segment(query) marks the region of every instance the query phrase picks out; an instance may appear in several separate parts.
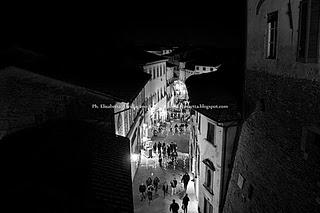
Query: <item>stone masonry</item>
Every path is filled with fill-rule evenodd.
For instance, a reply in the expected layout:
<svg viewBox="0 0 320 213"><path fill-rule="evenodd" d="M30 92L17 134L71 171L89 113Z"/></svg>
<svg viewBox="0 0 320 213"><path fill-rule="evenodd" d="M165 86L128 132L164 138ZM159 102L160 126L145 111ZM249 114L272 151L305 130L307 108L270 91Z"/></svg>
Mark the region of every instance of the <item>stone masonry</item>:
<svg viewBox="0 0 320 213"><path fill-rule="evenodd" d="M273 75L265 72L247 70L246 81L246 94L247 102L252 105L260 101L260 105L265 107L256 108L255 112L248 112L248 116L243 125L235 160L234 167L229 185L224 212L320 212L320 206L318 202L320 194L319 179L320 171L320 167L318 163L304 158L301 148L302 127L307 126L318 125L320 117L319 113L320 107L320 82L302 79L297 79ZM244 179L242 188L239 187L238 182L240 174Z"/></svg>
<svg viewBox="0 0 320 213"><path fill-rule="evenodd" d="M69 118L85 120L91 120L105 125L110 132L114 133L114 123L113 108L96 110L92 108L92 104L102 104L100 103L110 104L114 101L88 91L87 89L71 85L24 70L14 67L8 67L0 70L0 138L17 130L32 126L39 125L49 120L65 118Z"/></svg>

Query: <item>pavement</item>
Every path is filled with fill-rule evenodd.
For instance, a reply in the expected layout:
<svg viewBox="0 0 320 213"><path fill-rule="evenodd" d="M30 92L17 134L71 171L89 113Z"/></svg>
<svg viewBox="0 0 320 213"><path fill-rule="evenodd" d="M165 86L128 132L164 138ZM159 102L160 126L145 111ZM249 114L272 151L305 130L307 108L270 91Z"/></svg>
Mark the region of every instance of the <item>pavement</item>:
<svg viewBox="0 0 320 213"><path fill-rule="evenodd" d="M194 192L194 185L192 181L189 182L186 192L184 190L181 181L182 175L189 170L188 147L189 133L185 131L185 134L167 134L165 131L163 134L152 138L153 143L154 141L176 142L178 146L178 153L177 164L176 166L168 165L168 159L164 158L163 162L164 166L161 168L158 162L158 153L153 153L153 158L148 158L147 155L142 154L140 164L133 181L133 191L134 213L170 213L169 208L173 198L180 205L179 213L184 211L181 209L182 199L186 193L188 194L190 201L188 205L188 213L198 213L198 204ZM157 193L153 192L153 199L149 206L147 199L140 201L140 194L138 188L142 181L144 184L149 175L152 179L157 176L160 178L160 187ZM171 195L171 191L170 182L175 176L178 182L177 191L176 195ZM164 196L162 188L164 181L168 183L169 187L168 194Z"/></svg>

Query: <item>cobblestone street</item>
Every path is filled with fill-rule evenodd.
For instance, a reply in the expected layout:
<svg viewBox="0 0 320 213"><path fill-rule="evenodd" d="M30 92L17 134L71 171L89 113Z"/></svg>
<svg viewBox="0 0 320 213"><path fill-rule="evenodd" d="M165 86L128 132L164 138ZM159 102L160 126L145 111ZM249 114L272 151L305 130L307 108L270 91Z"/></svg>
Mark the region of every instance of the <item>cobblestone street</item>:
<svg viewBox="0 0 320 213"><path fill-rule="evenodd" d="M160 167L158 161L158 154L153 152L153 158L148 158L142 153L140 165L135 176L133 184L133 189L134 213L168 213L170 204L172 203L172 199L176 200L180 207L179 212L183 212L181 207L182 203L182 198L184 197L185 193L181 179L184 173L188 171L189 164L188 153L188 148L189 132L187 131L182 134L175 134L164 131L163 134L159 134L158 136L152 138L153 144L157 141L163 141L167 143L173 142L177 143L178 158L177 159L177 164L174 168L173 165L168 165L168 157L163 158L163 168ZM153 180L156 176L160 178L159 188L157 193L153 192L153 199L149 206L147 199L140 201L139 185L146 182L146 179L150 176ZM194 185L192 181L189 182L186 194L187 193L190 199L188 207L188 213L196 213L198 204L194 192ZM171 191L170 182L175 177L178 182L176 194L172 196ZM161 187L166 180L169 186L168 194L164 195Z"/></svg>

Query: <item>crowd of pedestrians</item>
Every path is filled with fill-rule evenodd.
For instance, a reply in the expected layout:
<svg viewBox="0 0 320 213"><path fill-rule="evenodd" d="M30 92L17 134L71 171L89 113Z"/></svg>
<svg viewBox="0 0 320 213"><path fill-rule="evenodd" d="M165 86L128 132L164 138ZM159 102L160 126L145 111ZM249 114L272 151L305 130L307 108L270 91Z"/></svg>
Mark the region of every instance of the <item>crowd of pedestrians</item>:
<svg viewBox="0 0 320 213"><path fill-rule="evenodd" d="M189 126L187 122L183 122L181 123L174 123L167 125L168 124L163 124L159 126L154 126L153 128L153 132L154 136L158 136L158 134L162 134L166 135L170 134L172 135L176 134L181 135L179 134L187 133L188 129Z"/></svg>
<svg viewBox="0 0 320 213"><path fill-rule="evenodd" d="M141 201L148 199L148 204L149 206L153 199L153 193L157 195L158 189L162 188L163 196L164 199L168 193L169 186L166 180L163 181L162 186L160 186L160 178L156 175L152 180L153 173L150 174L152 175L148 177L145 184L142 182L139 187L140 197L141 195ZM181 208L183 209L185 213L187 212L188 203L190 200L187 193L186 192L187 188L190 178L189 174L187 172L182 176L181 180L181 184L182 182L184 186L185 195L183 199L182 200L182 204ZM175 176L170 182L171 192L171 196L176 195L177 193L177 188L178 182ZM173 202L170 204L169 210L174 213L178 211L180 207L178 203L177 204L173 198Z"/></svg>
<svg viewBox="0 0 320 213"><path fill-rule="evenodd" d="M165 158L167 163L165 166L171 165L175 165L177 162L178 153L177 150L177 143L172 142L169 144L159 141L160 142L155 142L153 145L153 152L156 154L158 154L158 159L159 165L161 168L165 165L163 165L164 159Z"/></svg>
<svg viewBox="0 0 320 213"><path fill-rule="evenodd" d="M147 179L140 184L139 189L140 194L141 198L141 202L146 200L149 206L155 198L163 196L163 200L164 198L177 195L177 190L180 186L177 184L181 182L181 189L183 184L184 196L182 200L182 204L177 203L175 199L172 199L172 202L169 206L169 211L173 213L177 213L180 208L186 213L188 210L188 204L190 200L187 193L187 187L190 180L190 175L186 172L178 181L176 177L171 178L173 180L160 180L160 178L152 173L150 175ZM164 170L168 168L168 166L172 165L174 169L177 162L178 153L177 151L178 147L176 142L155 141L152 146L152 151L158 158L159 167ZM172 132L178 133L182 132L186 130L188 126L183 124L179 125L177 124L173 125L173 123L170 128ZM159 132L163 132L163 129L160 125ZM160 194L158 194L158 189L162 190Z"/></svg>

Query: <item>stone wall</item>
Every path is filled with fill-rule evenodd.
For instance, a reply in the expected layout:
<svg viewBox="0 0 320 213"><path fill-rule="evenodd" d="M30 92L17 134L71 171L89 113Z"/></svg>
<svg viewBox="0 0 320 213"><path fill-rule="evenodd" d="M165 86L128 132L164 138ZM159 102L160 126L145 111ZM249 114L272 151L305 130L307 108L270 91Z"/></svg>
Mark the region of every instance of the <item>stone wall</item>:
<svg viewBox="0 0 320 213"><path fill-rule="evenodd" d="M0 138L9 133L28 127L38 125L50 120L65 118L71 118L85 120L91 120L102 123L112 132L114 132L114 122L113 109L96 109L92 108L92 104L110 104L112 101L88 91L86 89L74 86L48 78L20 69L13 67L8 67L0 71Z"/></svg>
<svg viewBox="0 0 320 213"><path fill-rule="evenodd" d="M224 212L320 212L320 205L317 200L320 196L319 175L320 177L320 166L318 162L313 162L309 159L305 160L300 147L301 139L302 127L307 126L318 125L320 117L320 82L302 79L297 79L255 71L246 70L246 94L247 102L252 104L260 100L264 107L258 108L247 117L243 125L235 160L234 167L229 185ZM245 179L241 190L238 185L239 173ZM319 156L319 152L315 153Z"/></svg>
<svg viewBox="0 0 320 213"><path fill-rule="evenodd" d="M292 29L290 25L289 9L288 0L269 0L265 1L251 0L247 0L247 38L246 65L248 69L256 70L267 71L276 75L287 76L303 79L309 79L320 80L320 63L302 63L297 61L297 52L299 24L299 16L300 10L299 8L301 0L290 0L290 6L292 13ZM278 12L277 51L275 59L266 59L267 19L267 14L271 13L276 11ZM263 2L259 10L257 11L258 2ZM318 2L314 0L315 3Z"/></svg>

